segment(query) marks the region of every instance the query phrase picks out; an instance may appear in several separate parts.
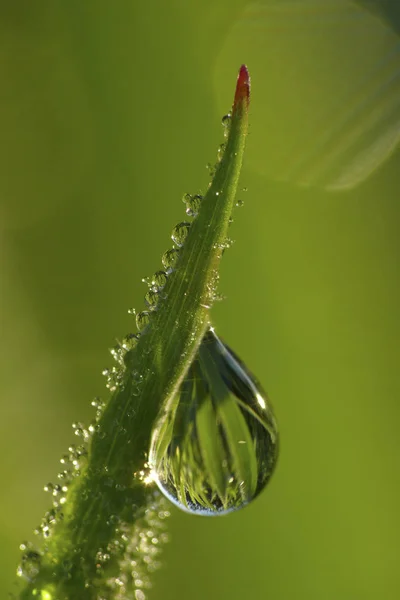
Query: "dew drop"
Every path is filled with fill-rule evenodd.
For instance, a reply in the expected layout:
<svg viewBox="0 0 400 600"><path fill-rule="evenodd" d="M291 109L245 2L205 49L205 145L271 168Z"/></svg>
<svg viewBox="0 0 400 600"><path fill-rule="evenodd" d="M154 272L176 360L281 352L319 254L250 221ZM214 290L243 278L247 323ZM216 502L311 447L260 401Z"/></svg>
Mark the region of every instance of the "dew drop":
<svg viewBox="0 0 400 600"><path fill-rule="evenodd" d="M28 581L33 581L36 577L39 572L41 563L41 555L32 545L28 545L25 552L21 558L21 564L17 571L17 575L24 578Z"/></svg>
<svg viewBox="0 0 400 600"><path fill-rule="evenodd" d="M186 213L187 215L192 217L196 217L199 211L203 197L203 196L202 196L198 194L195 195L190 197L186 204Z"/></svg>
<svg viewBox="0 0 400 600"><path fill-rule="evenodd" d="M244 201L239 199L236 203L235 206L238 207L238 208L243 207L244 203Z"/></svg>
<svg viewBox="0 0 400 600"><path fill-rule="evenodd" d="M155 310L158 302L159 296L157 291L156 291L152 288L151 287L147 293L146 292L145 298L145 302L147 306L150 310Z"/></svg>
<svg viewBox="0 0 400 600"><path fill-rule="evenodd" d="M116 344L110 351L111 354L114 359L117 363L122 364L123 360L123 357L124 353L122 348L120 344Z"/></svg>
<svg viewBox="0 0 400 600"><path fill-rule="evenodd" d="M149 462L155 481L164 495L180 508L188 512L203 515L220 515L242 508L251 502L264 488L272 475L278 457L278 436L277 425L267 396L257 381L231 349L218 338L211 328L205 335L195 358L174 402L159 421L152 435Z"/></svg>
<svg viewBox="0 0 400 600"><path fill-rule="evenodd" d="M162 259L162 263L165 269L169 272L176 266L177 261L179 257L179 249L177 249L173 248L173 249L168 250L163 254Z"/></svg>
<svg viewBox="0 0 400 600"><path fill-rule="evenodd" d="M139 331L142 331L148 324L150 320L150 313L147 311L140 311L136 316L136 324Z"/></svg>
<svg viewBox="0 0 400 600"><path fill-rule="evenodd" d="M122 345L123 350L126 352L132 350L137 344L140 337L140 334L129 333L131 334L127 334L123 340ZM126 355L125 353L124 357L124 359Z"/></svg>
<svg viewBox="0 0 400 600"><path fill-rule="evenodd" d="M184 243L188 234L190 227L190 223L188 222L182 222L178 224L177 224L173 230L171 237L174 243L179 247L183 246Z"/></svg>
<svg viewBox="0 0 400 600"><path fill-rule="evenodd" d="M221 143L223 144L220 144L219 149L218 147L217 157L219 161L221 160L224 154L226 148L226 144L225 143Z"/></svg>
<svg viewBox="0 0 400 600"><path fill-rule="evenodd" d="M185 193L182 197L182 202L186 204L187 204L191 201L192 195L189 193Z"/></svg>
<svg viewBox="0 0 400 600"><path fill-rule="evenodd" d="M152 280L152 286L156 288L157 290L161 290L165 287L168 277L165 271L161 270L160 270L155 273L154 274Z"/></svg>
<svg viewBox="0 0 400 600"><path fill-rule="evenodd" d="M213 245L213 248L216 249L218 248L224 250L230 248L234 242L235 241L230 238L226 237L222 242L217 243Z"/></svg>
<svg viewBox="0 0 400 600"><path fill-rule="evenodd" d="M104 401L99 397L94 397L91 403L91 404L95 409L99 410L103 410L105 405ZM68 458L66 454L64 458Z"/></svg>
<svg viewBox="0 0 400 600"><path fill-rule="evenodd" d="M228 113L222 118L222 123L224 130L224 137L227 138L228 138L230 132L231 126L231 115L232 114Z"/></svg>

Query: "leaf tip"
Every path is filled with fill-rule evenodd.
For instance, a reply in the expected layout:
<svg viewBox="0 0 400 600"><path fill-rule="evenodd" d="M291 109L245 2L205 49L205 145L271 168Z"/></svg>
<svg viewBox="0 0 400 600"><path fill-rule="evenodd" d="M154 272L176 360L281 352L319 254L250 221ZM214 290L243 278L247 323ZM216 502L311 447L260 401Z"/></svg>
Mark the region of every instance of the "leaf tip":
<svg viewBox="0 0 400 600"><path fill-rule="evenodd" d="M235 109L237 105L243 102L243 100L249 101L250 93L250 78L247 66L243 64L240 69L238 75L234 101L233 108Z"/></svg>

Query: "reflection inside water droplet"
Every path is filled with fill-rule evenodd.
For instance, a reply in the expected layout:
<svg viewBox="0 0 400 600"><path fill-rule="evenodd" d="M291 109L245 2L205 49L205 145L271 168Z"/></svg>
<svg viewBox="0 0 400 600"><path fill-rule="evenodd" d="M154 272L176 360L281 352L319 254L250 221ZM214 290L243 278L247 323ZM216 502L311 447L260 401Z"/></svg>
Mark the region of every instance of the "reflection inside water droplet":
<svg viewBox="0 0 400 600"><path fill-rule="evenodd" d="M164 267L167 271L168 273L171 272L176 265L179 257L179 249L175 248L166 251L162 257L162 263Z"/></svg>
<svg viewBox="0 0 400 600"><path fill-rule="evenodd" d="M145 298L145 302L147 306L150 310L155 310L158 302L159 296L158 291L152 288L146 293Z"/></svg>
<svg viewBox="0 0 400 600"><path fill-rule="evenodd" d="M139 331L143 331L144 329L148 324L150 320L150 313L147 311L142 311L136 315L136 324Z"/></svg>
<svg viewBox="0 0 400 600"><path fill-rule="evenodd" d="M174 243L179 247L181 247L184 243L188 234L190 227L190 223L189 223L185 221L180 223L176 225L172 232L171 237Z"/></svg>
<svg viewBox="0 0 400 600"><path fill-rule="evenodd" d="M158 290L162 290L164 287L167 281L167 275L165 271L159 270L153 275L152 280L151 282L153 287L154 287Z"/></svg>
<svg viewBox="0 0 400 600"><path fill-rule="evenodd" d="M197 194L193 196L192 196L187 200L186 205L186 212L189 216L196 217L199 211L203 197L201 195Z"/></svg>
<svg viewBox="0 0 400 600"><path fill-rule="evenodd" d="M161 491L180 508L191 513L207 515L223 514L242 508L254 499L266 485L273 472L278 454L278 435L276 422L267 396L253 376L238 358L216 335L213 330L209 330L204 337L197 354L180 389L174 407L161 418L153 434L150 451L149 460L155 479Z"/></svg>

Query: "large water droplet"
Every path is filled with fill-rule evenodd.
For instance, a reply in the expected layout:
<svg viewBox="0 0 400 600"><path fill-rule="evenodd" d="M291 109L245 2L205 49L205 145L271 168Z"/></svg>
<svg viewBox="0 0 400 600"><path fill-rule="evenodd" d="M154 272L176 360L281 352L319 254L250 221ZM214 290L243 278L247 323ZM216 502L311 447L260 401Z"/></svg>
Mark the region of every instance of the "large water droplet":
<svg viewBox="0 0 400 600"><path fill-rule="evenodd" d="M273 472L278 454L278 435L276 422L267 396L253 376L239 359L216 335L213 330L209 330L204 337L197 354L179 391L179 396L174 404L159 421L153 434L149 457L149 461L155 481L162 492L180 508L191 513L207 515L223 514L242 508L253 500L265 487Z"/></svg>

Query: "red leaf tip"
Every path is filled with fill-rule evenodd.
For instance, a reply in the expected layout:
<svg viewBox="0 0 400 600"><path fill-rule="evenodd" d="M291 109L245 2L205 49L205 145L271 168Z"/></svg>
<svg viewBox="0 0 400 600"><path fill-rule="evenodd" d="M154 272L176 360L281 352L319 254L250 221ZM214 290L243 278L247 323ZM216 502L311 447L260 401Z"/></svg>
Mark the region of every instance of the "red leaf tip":
<svg viewBox="0 0 400 600"><path fill-rule="evenodd" d="M235 107L237 104L245 99L248 101L250 94L250 78L248 70L246 65L242 65L239 71L233 107Z"/></svg>

